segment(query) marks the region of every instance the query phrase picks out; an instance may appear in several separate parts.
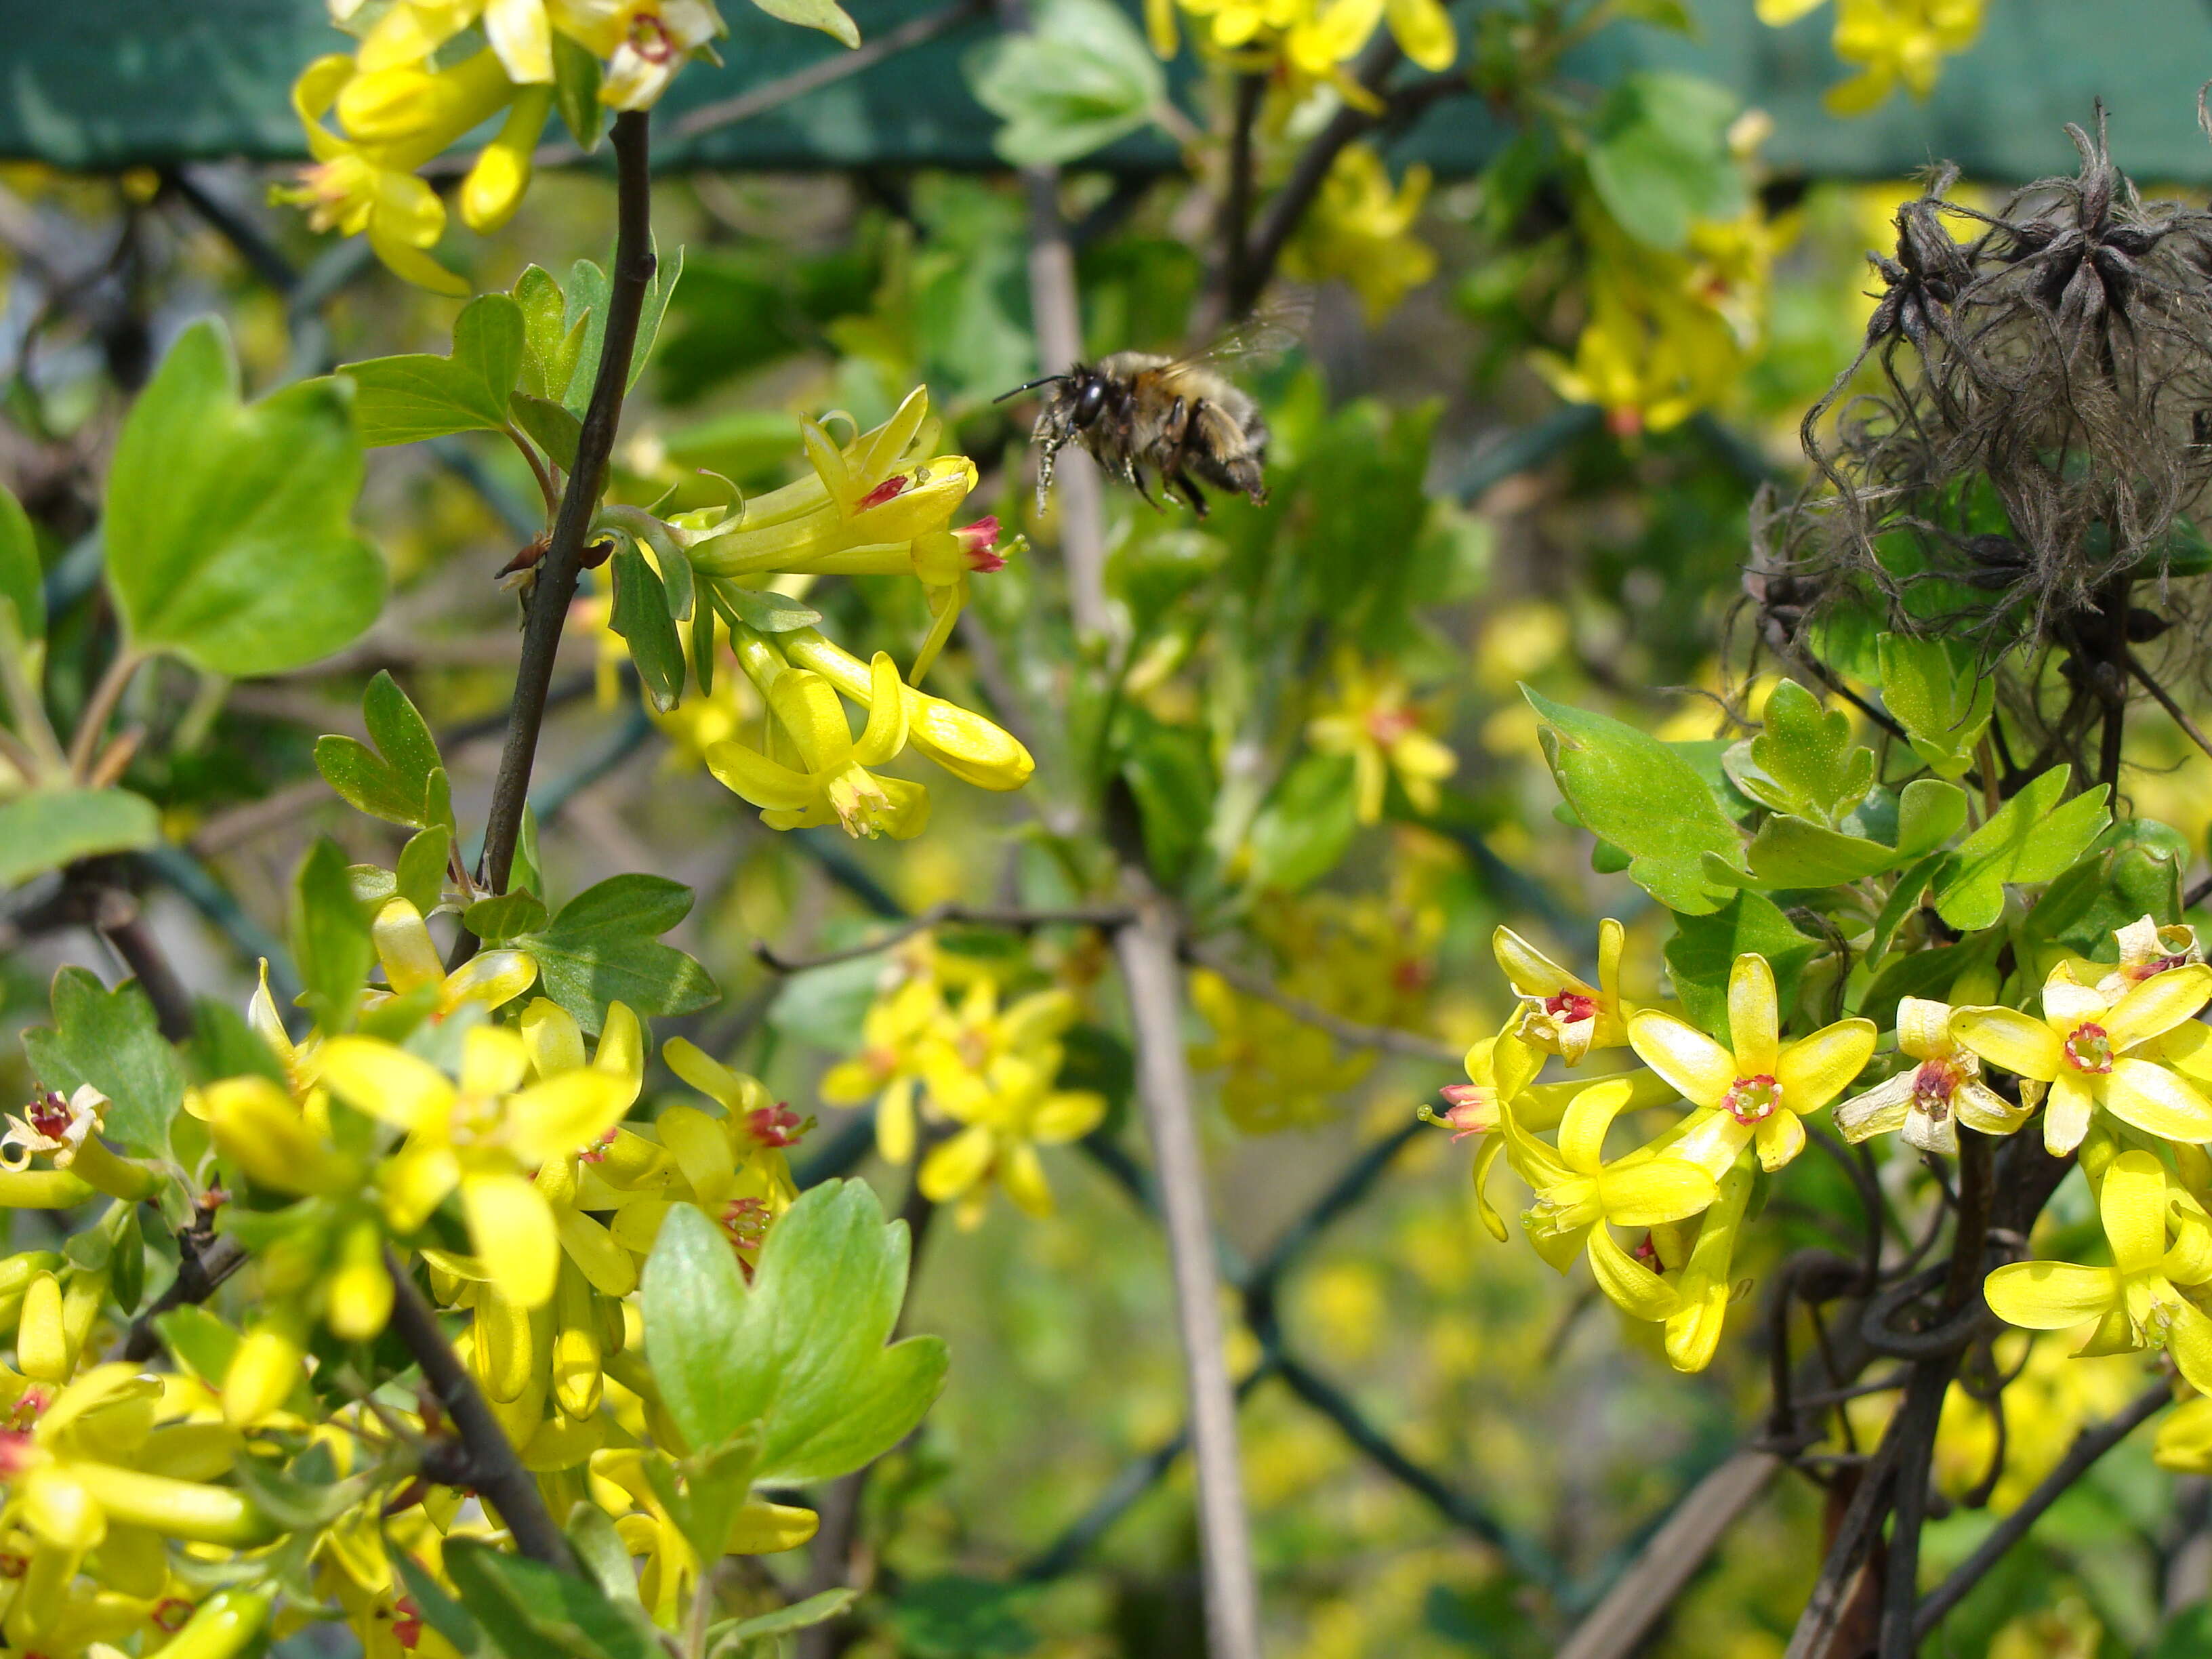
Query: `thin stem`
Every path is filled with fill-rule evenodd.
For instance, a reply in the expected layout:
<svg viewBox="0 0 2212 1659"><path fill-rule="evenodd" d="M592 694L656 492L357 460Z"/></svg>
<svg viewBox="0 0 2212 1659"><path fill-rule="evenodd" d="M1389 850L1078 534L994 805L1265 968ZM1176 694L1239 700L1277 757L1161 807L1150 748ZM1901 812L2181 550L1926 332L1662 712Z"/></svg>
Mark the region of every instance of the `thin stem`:
<svg viewBox="0 0 2212 1659"><path fill-rule="evenodd" d="M552 475L534 446L511 422L502 429L528 465L538 486L549 519L557 513L560 498Z"/></svg>
<svg viewBox="0 0 2212 1659"><path fill-rule="evenodd" d="M1127 923L1133 915L1127 907L1096 906L1043 908L975 907L948 902L934 906L866 943L811 957L792 958L781 955L763 939L754 942L753 955L765 966L777 974L796 974L882 953L921 933L949 922L1023 932L1051 926L1116 927Z"/></svg>
<svg viewBox="0 0 2212 1659"><path fill-rule="evenodd" d="M171 1042L182 1042L192 1036L195 1027L191 997L147 922L137 896L118 889L106 889L94 899L94 927L134 976L152 1006L161 1036Z"/></svg>
<svg viewBox="0 0 2212 1659"><path fill-rule="evenodd" d="M2162 1379L2142 1394L2115 1418L2100 1426L2081 1430L2058 1465L2013 1510L1998 1522L1967 1559L1918 1604L1911 1626L1915 1640L1924 1639L2040 1518L2095 1462L2172 1400L2172 1384Z"/></svg>
<svg viewBox="0 0 2212 1659"><path fill-rule="evenodd" d="M514 1449L474 1381L448 1341L434 1311L397 1255L387 1248L384 1261L395 1292L390 1326L410 1352L458 1433L471 1461L471 1484L496 1509L520 1554L558 1570L573 1572L575 1565L565 1539L552 1518L534 1478L523 1468Z"/></svg>
<svg viewBox="0 0 2212 1659"><path fill-rule="evenodd" d="M1117 931L1115 942L1132 1017L1139 1090L1152 1146L1170 1250L1191 1411L1207 1630L1206 1650L1212 1659L1259 1659L1259 1608L1242 1486L1235 1397L1226 1362L1204 1171L1182 1035L1175 923L1165 900L1146 885L1136 890L1137 921Z"/></svg>
<svg viewBox="0 0 2212 1659"><path fill-rule="evenodd" d="M489 808L481 866L484 890L495 895L507 891L561 635L577 587L589 526L617 434L642 305L656 265L651 244L648 118L643 112L624 112L613 123L611 137L617 169L617 240L602 350L578 442L576 464L568 477L545 555L538 563L526 617L524 640L507 737Z"/></svg>
<svg viewBox="0 0 2212 1659"><path fill-rule="evenodd" d="M69 752L68 763L71 775L81 781L88 779L103 734L133 676L146 659L143 654L128 647L120 647L108 665L80 717Z"/></svg>
<svg viewBox="0 0 2212 1659"><path fill-rule="evenodd" d="M1267 88L1267 76L1248 71L1237 76L1235 95L1219 234L1223 249L1221 291L1230 305L1249 291L1246 274L1255 171L1254 131ZM1227 321L1242 313L1233 310Z"/></svg>
<svg viewBox="0 0 2212 1659"><path fill-rule="evenodd" d="M1183 960L1213 973L1242 994L1266 1002L1349 1046L1393 1053L1455 1068L1462 1063L1465 1052L1451 1045L1415 1032L1345 1020L1315 1003L1281 990L1265 977L1220 959L1187 939L1179 946Z"/></svg>
<svg viewBox="0 0 2212 1659"><path fill-rule="evenodd" d="M2127 665L2132 674L2189 738L2208 755L2212 755L2212 742L2130 648L2126 654Z"/></svg>

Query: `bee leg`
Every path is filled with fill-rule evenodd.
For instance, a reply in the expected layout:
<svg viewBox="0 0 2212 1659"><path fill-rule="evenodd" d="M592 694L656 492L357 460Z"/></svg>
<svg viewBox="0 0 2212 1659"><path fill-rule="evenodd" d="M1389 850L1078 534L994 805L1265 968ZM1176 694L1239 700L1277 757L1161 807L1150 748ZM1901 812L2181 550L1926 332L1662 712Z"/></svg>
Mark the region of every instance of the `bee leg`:
<svg viewBox="0 0 2212 1659"><path fill-rule="evenodd" d="M1186 474L1179 471L1175 476L1175 482L1178 495L1190 506L1197 518L1202 520L1207 516L1208 509L1206 500Z"/></svg>

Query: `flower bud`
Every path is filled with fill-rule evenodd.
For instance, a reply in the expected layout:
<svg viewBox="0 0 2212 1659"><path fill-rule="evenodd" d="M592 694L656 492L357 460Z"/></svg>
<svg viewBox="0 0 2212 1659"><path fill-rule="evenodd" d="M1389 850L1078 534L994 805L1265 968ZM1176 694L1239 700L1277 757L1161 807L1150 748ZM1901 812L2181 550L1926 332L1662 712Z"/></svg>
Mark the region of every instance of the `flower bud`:
<svg viewBox="0 0 2212 1659"><path fill-rule="evenodd" d="M479 1380L492 1401L505 1404L519 1401L531 1382L538 1358L529 1311L502 1297L489 1285L478 1286L475 1325L475 1369Z"/></svg>
<svg viewBox="0 0 2212 1659"><path fill-rule="evenodd" d="M237 1427L256 1427L281 1408L301 1377L305 1349L303 1325L296 1312L287 1308L272 1313L246 1334L233 1357L222 1387L222 1403L225 1420Z"/></svg>
<svg viewBox="0 0 2212 1659"><path fill-rule="evenodd" d="M16 1336L17 1365L23 1374L38 1381L58 1383L67 1380L71 1371L70 1354L64 1325L64 1299L61 1283L52 1271L40 1271L31 1279L24 1291Z"/></svg>
<svg viewBox="0 0 2212 1659"><path fill-rule="evenodd" d="M504 225L518 209L532 177L532 155L550 112L553 94L550 86L526 88L519 94L495 138L483 149L465 180L460 193L460 211L465 224L480 234L491 232Z"/></svg>
<svg viewBox="0 0 2212 1659"><path fill-rule="evenodd" d="M278 1192L303 1195L349 1193L359 1188L364 1175L357 1163L334 1152L307 1123L288 1094L270 1079L249 1075L211 1084L202 1093L210 1127L219 1150L258 1184Z"/></svg>
<svg viewBox="0 0 2212 1659"><path fill-rule="evenodd" d="M42 1273L50 1274L60 1270L65 1258L53 1251L34 1250L21 1252L0 1261L0 1328L12 1327L19 1322L27 1292L33 1280Z"/></svg>
<svg viewBox="0 0 2212 1659"><path fill-rule="evenodd" d="M368 1341L380 1334L388 1321L393 1301L393 1287L383 1259L383 1235L374 1221L364 1218L349 1226L340 1243L337 1264L328 1284L325 1321L333 1334L349 1341Z"/></svg>
<svg viewBox="0 0 2212 1659"><path fill-rule="evenodd" d="M573 1263L564 1263L556 1292L552 1370L555 1399L562 1413L574 1419L587 1418L598 1410L602 1389L601 1345L599 1319L590 1285Z"/></svg>
<svg viewBox="0 0 2212 1659"><path fill-rule="evenodd" d="M168 1659L231 1659L252 1643L267 1620L271 1604L265 1595L235 1588L219 1590L197 1608L182 1628L160 1651Z"/></svg>

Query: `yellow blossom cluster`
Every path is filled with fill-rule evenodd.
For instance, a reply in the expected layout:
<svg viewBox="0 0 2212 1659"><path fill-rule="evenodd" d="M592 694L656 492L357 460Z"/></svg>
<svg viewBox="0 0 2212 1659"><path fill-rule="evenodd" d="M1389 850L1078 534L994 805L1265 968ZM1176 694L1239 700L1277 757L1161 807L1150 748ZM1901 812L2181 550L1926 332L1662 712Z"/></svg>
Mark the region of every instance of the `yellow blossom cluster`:
<svg viewBox="0 0 2212 1659"><path fill-rule="evenodd" d="M958 1225L972 1229L984 1219L994 1186L1033 1217L1053 1213L1052 1193L1037 1148L1079 1139L1099 1125L1107 1107L1103 1095L1057 1086L1066 1056L1063 1038L1081 1012L1073 993L1055 986L1008 998L999 975L983 968L947 968L957 958L925 945L896 958L863 1022L860 1051L825 1073L818 1091L825 1103L874 1105L878 1149L888 1162L901 1164L922 1158L916 1176L921 1194L934 1203L952 1205Z"/></svg>
<svg viewBox="0 0 2212 1659"><path fill-rule="evenodd" d="M1901 84L1916 100L1925 100L1934 89L1944 58L1968 49L1978 36L1983 21L1984 0L1837 0L1832 46L1838 58L1858 67L1856 75L1830 89L1824 100L1832 113L1846 116L1867 112L1880 105ZM1756 0L1756 13L1763 22L1779 27L1815 11L1825 0Z"/></svg>
<svg viewBox="0 0 2212 1659"><path fill-rule="evenodd" d="M946 641L967 599L970 576L1000 570L1020 542L1001 548L995 516L954 529L951 522L978 480L975 464L963 455L933 453L942 431L924 388L916 388L885 422L841 445L823 422L802 417L798 424L810 470L797 482L732 506L699 509L664 521L635 507L603 508L602 526L632 538L667 578L679 563L698 627L730 645L692 653L700 708L687 720L668 710L711 773L777 830L836 824L855 836L913 837L927 825L930 799L922 783L882 775L880 769L910 749L974 786L1003 792L1022 787L1035 768L1024 747L990 720L917 689ZM904 678L886 652L864 662L801 622L815 614L765 590L772 581L867 574L909 575L921 582L933 620ZM599 632L603 663L617 650L608 608L599 605L571 620ZM734 663L744 686L716 691L715 662ZM854 736L846 703L860 709L863 729Z"/></svg>
<svg viewBox="0 0 2212 1659"><path fill-rule="evenodd" d="M1179 46L1177 9L1191 21L1194 42L1202 52L1255 70L1279 64L1295 82L1334 81L1349 100L1380 107L1343 69L1384 26L1409 60L1431 72L1447 70L1458 56L1457 33L1448 9L1437 0L1145 0L1147 31L1156 53L1172 58Z"/></svg>
<svg viewBox="0 0 2212 1659"><path fill-rule="evenodd" d="M301 73L292 94L314 159L297 186L277 194L307 209L314 228L366 235L377 257L404 279L437 292L462 295L468 286L430 254L447 228L446 205L419 171L480 125L497 117L501 125L470 164L458 196L463 222L479 234L495 229L513 216L529 185L533 155L564 79L606 107L626 112L652 107L688 58L712 55L712 42L727 31L711 0L400 0L380 8L362 0L329 0L334 22L359 33L356 52L319 58ZM463 56L455 48L475 31L484 44Z"/></svg>
<svg viewBox="0 0 2212 1659"><path fill-rule="evenodd" d="M1432 182L1429 167L1419 163L1407 167L1401 182L1394 187L1381 155L1370 145L1354 142L1340 152L1284 256L1284 270L1295 278L1314 283L1341 279L1359 296L1370 324L1380 323L1411 291L1429 281L1438 269L1436 252L1413 233Z"/></svg>
<svg viewBox="0 0 2212 1659"><path fill-rule="evenodd" d="M1835 1127L1852 1142L1893 1131L1920 1152L1956 1152L1960 1123L1984 1135L2010 1135L2036 1118L2050 1152L2078 1155L2098 1206L2110 1262L2014 1261L1989 1274L1985 1298L2000 1318L2026 1331L2094 1328L2085 1353L2164 1348L2194 1389L2212 1394L2212 1218L2211 1041L2196 1016L2212 1000L2212 974L2192 931L2145 917L2118 932L2116 967L2064 958L2051 965L2031 1012L1990 1004L1954 1006L1908 996L1898 1007L1893 1074L1838 1102L1875 1056L1879 1034L1869 1020L1847 1018L1794 1039L1783 1036L1775 977L1762 955L1739 956L1728 985L1724 1042L1668 1012L1625 1002L1618 981L1625 932L1609 921L1601 929L1597 982L1583 980L1503 927L1495 940L1498 962L1522 1001L1504 1030L1469 1052L1469 1083L1446 1091L1448 1110L1433 1119L1482 1139L1474 1168L1485 1224L1502 1239L1504 1225L1481 1192L1501 1156L1535 1194L1522 1223L1539 1254L1562 1271L1586 1255L1599 1288L1633 1318L1664 1323L1666 1352L1678 1369L1700 1370L1711 1358L1731 1293L1730 1267L1754 1172L1782 1170L1806 1145L1805 1120L1835 1101ZM2161 1455L2177 1467L2212 1468L2212 1403L2196 1401L2174 1417L2161 1437ZM1595 1054L1626 1047L1645 1069L1553 1083L1537 1081L1548 1057L1574 1069ZM1631 1151L1608 1158L1606 1142L1617 1121L1679 1101L1684 1105ZM2003 1093L1986 1080L1985 1067L2008 1073L2015 1085Z"/></svg>
<svg viewBox="0 0 2212 1659"><path fill-rule="evenodd" d="M139 1299L118 1278L140 1244L135 1217L165 1172L115 1152L101 1134L111 1102L95 1088L39 1097L0 1133L0 1205L52 1208L112 1199L68 1253L22 1251L0 1262L0 1336L12 1337L12 1364L0 1364L0 1645L60 1659L156 1648L222 1659L311 1615L295 1601L275 1615L250 1559L296 1525L235 1478L248 1446L271 1439L319 1447L349 1504L313 1536L313 1588L343 1613L369 1655L451 1655L451 1643L423 1624L395 1557L434 1577L452 1537L498 1535L492 1517L464 1516L459 1486L421 1479L417 1454L437 1425L380 1398L329 1412L349 1391L350 1357L384 1335L403 1273L464 1326L455 1348L522 1462L562 1514L591 1502L643 1566L640 1595L670 1628L687 1614L702 1565L645 1468L672 1435L645 1356L635 1291L664 1220L679 1205L714 1220L746 1274L797 1192L785 1152L811 1127L759 1084L678 1038L663 1047L665 1064L698 1097L634 1121L647 1060L643 1023L619 1000L608 1005L594 1045L569 1012L531 991L538 965L522 951L488 951L447 974L414 906L397 897L383 903L372 933L386 987L362 992L344 1030L291 1041L264 981L246 1022L267 1042L270 1066L187 1089L171 1169L216 1230L251 1249L256 1283L242 1328L196 1307L165 1331L181 1371L158 1377L118 1358L111 1310ZM813 1514L750 1498L732 1519L731 1552L793 1548L812 1534Z"/></svg>

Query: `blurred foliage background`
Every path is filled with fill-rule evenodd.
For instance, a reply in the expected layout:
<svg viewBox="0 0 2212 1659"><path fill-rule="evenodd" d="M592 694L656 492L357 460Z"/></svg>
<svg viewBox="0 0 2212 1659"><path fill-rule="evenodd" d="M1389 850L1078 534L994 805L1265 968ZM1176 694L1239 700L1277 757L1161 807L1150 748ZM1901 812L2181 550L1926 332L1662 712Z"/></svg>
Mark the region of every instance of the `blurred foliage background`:
<svg viewBox="0 0 2212 1659"><path fill-rule="evenodd" d="M1656 963L1662 912L1590 866L1553 794L1517 684L1650 724L1668 738L1729 733L1723 663L1754 492L1801 471L1797 423L1849 359L1867 319L1865 252L1888 240L1916 164L1953 155L1995 187L2064 159L2057 121L2117 105L2116 139L2140 173L2209 172L2187 94L2212 60L2212 24L2181 1L1995 0L1923 102L1900 86L1870 118L1820 106L1843 80L1826 12L1771 32L1745 0L1604 7L1579 55L1538 76L1540 29L1563 8L1459 7L1460 50L1481 62L1488 98L1443 105L1332 179L1285 268L1316 293L1304 348L1256 382L1274 434L1273 501L1203 525L1109 494L1109 590L1125 609L1128 645L1109 710L1082 711L1036 740L1069 693L1069 659L1042 591L1056 580L1054 523L1036 517L1024 430L994 398L1038 372L1022 183L989 147L1020 88L995 95L980 16L864 75L670 145L655 204L656 235L684 264L653 367L616 456L620 499L700 492L702 469L752 491L800 467L794 416L885 419L907 389L928 386L951 438L1038 550L975 584L968 625L939 670L940 690L993 710L1038 751L1037 799L939 791L931 833L913 844L775 834L705 775L699 758L755 712L730 674L717 694L653 716L594 591L568 642L540 771L541 856L557 889L618 870L660 871L696 886L701 902L672 939L705 961L726 993L680 1031L823 1122L816 1155L864 1156L889 1206L906 1178L872 1156L862 1111L822 1094L824 1073L865 1050L869 1007L902 973L1075 993L1069 1085L1109 1100L1105 1126L1045 1155L1057 1209L1042 1219L994 1202L976 1227L935 1229L911 1322L950 1339L950 1390L919 1437L878 1473L865 1536L890 1611L861 1650L920 1655L1195 1655L1200 1649L1189 1494L1182 1466L1066 1543L1067 1531L1180 1431L1181 1382L1159 1237L1121 1179L1130 1066L1093 935L939 931L933 945L786 975L753 950L833 951L934 903L980 905L1075 889L1053 783L1096 764L1085 741L1115 750L1156 868L1288 997L1450 1049L1495 1030L1510 1002L1487 939L1499 921L1575 961L1597 916L1619 913ZM1493 1245L1448 1136L1405 1133L1452 1073L1340 1041L1200 969L1188 1038L1207 1094L1207 1150L1227 1245L1261 1258L1317 1195L1378 1146L1381 1175L1288 1267L1265 1310L1322 1379L1431 1484L1397 1475L1273 1377L1244 1411L1246 1474L1276 1652L1288 1659L1540 1655L1673 1503L1737 1444L1765 1401L1764 1359L1735 1341L1709 1373L1679 1377L1593 1293ZM228 319L258 391L338 361L443 349L452 301L406 287L260 199L296 149L283 88L325 46L307 0L191 9L118 0L16 18L0 173L0 468L41 534L64 672L70 627L96 627L93 483L125 400L187 320ZM357 817L318 780L319 733L357 731L362 686L389 667L444 732L459 798L480 800L507 695L515 605L490 579L531 532L532 481L512 451L465 441L380 453L362 522L391 563L396 593L383 619L342 656L238 686L142 676L130 716L173 734L129 775L161 805L167 845L144 857L153 924L191 982L242 1004L311 838L388 862L400 836ZM2124 1447L1946 1626L1936 1650L1999 1657L2202 1651L2212 1498ZM1170 349L1204 322L1209 173L1237 67L1187 51L1162 92L1196 141L1137 109L1054 161L1073 228L1085 345ZM1780 1651L1817 1565L1821 1494L1784 1480L1739 1522L1649 1648L1655 1656L1759 1659ZM542 177L515 218L457 253L478 289L605 255L609 187L588 165ZM2016 1492L2135 1374L2128 1360L2023 1355L2006 1485ZM725 69L687 76L663 127L716 100L781 83L835 49L738 33ZM0 959L0 1024L38 1019L58 964L108 966L88 934L16 932ZM809 592L841 638L927 626L918 593L827 581ZM1798 1243L1828 1242L1844 1200L1807 1166L1744 1272L1759 1278ZM1447 776L1386 766L1372 813L1351 776L1362 743L1421 729L1447 745ZM1255 707L1300 758L1238 802L1221 769ZM1632 138L1640 121L1682 150L1607 181L1559 134ZM2212 805L2151 769L2128 782L2139 808L2203 845ZM1964 1555L1987 1516L1931 1524L1936 1568ZM1241 1304L1231 1358L1247 1370L1276 1338ZM1319 118L1295 99L1269 117L1286 158ZM923 13L856 8L866 39ZM1636 319L1609 357L1608 304Z"/></svg>

